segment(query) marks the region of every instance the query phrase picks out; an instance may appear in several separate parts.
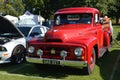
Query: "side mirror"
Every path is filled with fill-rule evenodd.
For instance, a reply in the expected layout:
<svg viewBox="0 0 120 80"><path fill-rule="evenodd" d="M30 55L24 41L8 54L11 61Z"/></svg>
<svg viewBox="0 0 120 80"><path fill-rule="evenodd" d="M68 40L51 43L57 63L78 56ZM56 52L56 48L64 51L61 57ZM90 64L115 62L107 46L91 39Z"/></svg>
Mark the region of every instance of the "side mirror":
<svg viewBox="0 0 120 80"><path fill-rule="evenodd" d="M99 22L98 21L98 14L95 14L95 23Z"/></svg>
<svg viewBox="0 0 120 80"><path fill-rule="evenodd" d="M103 18L99 18L99 23L102 24L103 24Z"/></svg>

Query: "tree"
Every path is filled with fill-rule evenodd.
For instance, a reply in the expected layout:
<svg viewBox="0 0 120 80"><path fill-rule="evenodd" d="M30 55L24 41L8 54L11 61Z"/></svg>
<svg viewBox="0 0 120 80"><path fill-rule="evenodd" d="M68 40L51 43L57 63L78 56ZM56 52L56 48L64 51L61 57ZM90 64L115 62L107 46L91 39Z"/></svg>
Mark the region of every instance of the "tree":
<svg viewBox="0 0 120 80"><path fill-rule="evenodd" d="M13 2L12 6L14 10L15 13L16 11L16 16L18 16L24 13L25 9L24 5L22 1L23 0L14 0L14 4Z"/></svg>
<svg viewBox="0 0 120 80"><path fill-rule="evenodd" d="M33 13L38 15L39 14L43 16L43 17L47 19L51 19L54 13L59 9L69 7L82 7L84 6L89 7L93 7L99 9L102 15L108 14L107 15L112 18L116 17L114 18L118 18L120 17L118 12L120 12L119 8L120 10L119 4L120 6L120 1L118 0L23 0L23 1L25 4L25 9L28 10Z"/></svg>
<svg viewBox="0 0 120 80"><path fill-rule="evenodd" d="M18 16L24 12L24 4L23 6L22 0L0 0L1 4L0 5L1 6L0 11L3 15L10 14L8 15Z"/></svg>
<svg viewBox="0 0 120 80"><path fill-rule="evenodd" d="M108 13L110 17L115 18L116 18L116 23L118 23L120 16L119 12L120 14L120 0L110 0L111 2L110 4L109 2L109 6L108 10L109 8L109 13Z"/></svg>
<svg viewBox="0 0 120 80"><path fill-rule="evenodd" d="M71 7L84 6L85 5L85 1L76 0L72 1L74 0L64 0L66 1L62 0L23 0L23 1L26 5L25 4L26 10L28 10L33 13L35 14L39 14L43 16L43 17L48 19L52 18L52 16L56 10L57 11L59 9L67 7Z"/></svg>

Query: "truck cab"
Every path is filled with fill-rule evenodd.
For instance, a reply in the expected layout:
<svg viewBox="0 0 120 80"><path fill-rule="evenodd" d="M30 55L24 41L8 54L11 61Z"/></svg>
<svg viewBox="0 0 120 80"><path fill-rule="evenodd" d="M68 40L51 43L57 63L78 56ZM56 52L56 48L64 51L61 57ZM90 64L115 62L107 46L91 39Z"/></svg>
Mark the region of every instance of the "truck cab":
<svg viewBox="0 0 120 80"><path fill-rule="evenodd" d="M102 25L99 19L101 16L100 12L98 9L86 7L74 7L72 8L66 8L58 10L54 15L54 23L53 27L49 30L47 32L45 35L46 36L42 39L37 38L30 41L29 40L28 46L27 61L35 63L47 64L54 65L59 65L76 67L84 69L86 74L90 74L93 72L96 60L103 56L103 54L105 54L107 52L111 42L112 36L110 29L104 29L103 30ZM105 27L108 28L110 27Z"/></svg>

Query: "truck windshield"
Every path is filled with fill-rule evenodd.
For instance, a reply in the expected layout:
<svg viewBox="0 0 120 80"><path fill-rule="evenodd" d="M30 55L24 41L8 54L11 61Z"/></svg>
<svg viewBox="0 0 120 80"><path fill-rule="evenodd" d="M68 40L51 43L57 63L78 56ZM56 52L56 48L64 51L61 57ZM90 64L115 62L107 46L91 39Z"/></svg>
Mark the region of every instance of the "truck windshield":
<svg viewBox="0 0 120 80"><path fill-rule="evenodd" d="M54 23L55 25L68 24L90 24L92 20L92 14L90 13L83 13L79 14L59 14L55 16Z"/></svg>

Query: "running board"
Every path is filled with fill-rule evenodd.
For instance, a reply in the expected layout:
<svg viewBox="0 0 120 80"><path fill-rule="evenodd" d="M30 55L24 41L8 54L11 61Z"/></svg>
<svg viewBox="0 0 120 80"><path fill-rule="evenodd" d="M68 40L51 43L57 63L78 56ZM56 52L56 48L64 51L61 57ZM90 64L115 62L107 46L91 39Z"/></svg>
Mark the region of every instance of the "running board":
<svg viewBox="0 0 120 80"><path fill-rule="evenodd" d="M102 57L107 50L107 47L104 47L100 49L100 57Z"/></svg>

